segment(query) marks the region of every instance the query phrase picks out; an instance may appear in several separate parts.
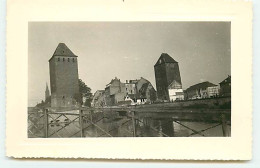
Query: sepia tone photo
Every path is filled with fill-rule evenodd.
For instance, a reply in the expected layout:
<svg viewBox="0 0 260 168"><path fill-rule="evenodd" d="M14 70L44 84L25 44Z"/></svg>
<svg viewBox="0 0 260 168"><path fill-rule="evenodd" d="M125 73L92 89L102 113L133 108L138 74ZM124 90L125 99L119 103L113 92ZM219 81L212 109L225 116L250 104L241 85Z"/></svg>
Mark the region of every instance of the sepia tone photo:
<svg viewBox="0 0 260 168"><path fill-rule="evenodd" d="M231 22L167 22L162 22L28 22L28 125L27 134L28 138L79 138L102 137L231 137Z"/></svg>

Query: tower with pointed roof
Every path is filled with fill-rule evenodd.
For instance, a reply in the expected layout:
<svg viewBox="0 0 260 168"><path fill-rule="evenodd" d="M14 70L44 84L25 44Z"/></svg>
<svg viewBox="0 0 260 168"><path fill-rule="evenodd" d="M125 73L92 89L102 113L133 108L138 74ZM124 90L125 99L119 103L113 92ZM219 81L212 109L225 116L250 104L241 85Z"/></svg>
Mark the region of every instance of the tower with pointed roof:
<svg viewBox="0 0 260 168"><path fill-rule="evenodd" d="M79 93L78 72L78 65L77 56L63 43L59 43L53 55L49 60L50 81L51 95L51 107L70 107L77 106L79 101Z"/></svg>
<svg viewBox="0 0 260 168"><path fill-rule="evenodd" d="M160 57L154 66L155 76L157 92L157 95L158 99L163 100L168 100L169 102L169 97L168 88L170 84L174 81L175 81L181 85L182 85L181 79L178 62L173 59L173 58L166 53L162 53Z"/></svg>
<svg viewBox="0 0 260 168"><path fill-rule="evenodd" d="M45 97L45 101L50 97L50 93L47 82L46 84Z"/></svg>

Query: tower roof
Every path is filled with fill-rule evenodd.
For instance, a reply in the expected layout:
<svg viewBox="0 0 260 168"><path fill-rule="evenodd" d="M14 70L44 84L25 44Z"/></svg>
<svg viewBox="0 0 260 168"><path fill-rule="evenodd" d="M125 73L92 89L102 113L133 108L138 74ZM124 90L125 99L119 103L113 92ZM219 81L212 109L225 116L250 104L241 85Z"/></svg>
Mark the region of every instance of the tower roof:
<svg viewBox="0 0 260 168"><path fill-rule="evenodd" d="M50 58L53 58L54 56L58 56L73 57L77 57L66 45L65 43L59 43L55 51L54 52L53 56Z"/></svg>
<svg viewBox="0 0 260 168"><path fill-rule="evenodd" d="M176 61L170 56L166 53L162 53L160 57L156 63L155 66L158 65L165 63L179 63Z"/></svg>
<svg viewBox="0 0 260 168"><path fill-rule="evenodd" d="M54 56L71 56L69 57L74 56L76 57L76 55L67 47L65 43L59 43L53 55Z"/></svg>

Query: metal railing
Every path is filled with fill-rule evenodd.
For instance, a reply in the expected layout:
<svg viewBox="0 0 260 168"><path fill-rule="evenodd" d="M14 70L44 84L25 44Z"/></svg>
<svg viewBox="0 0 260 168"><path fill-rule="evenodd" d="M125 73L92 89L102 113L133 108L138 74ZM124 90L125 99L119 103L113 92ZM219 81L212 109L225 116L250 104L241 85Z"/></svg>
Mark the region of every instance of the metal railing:
<svg viewBox="0 0 260 168"><path fill-rule="evenodd" d="M221 115L221 119L217 122L208 126L209 127L197 130L199 128L194 128L181 122L180 118L176 119L173 117L164 118L164 119L153 118L148 115L142 116L145 114L135 109L124 109L126 110L118 109L119 110L111 109L95 109L87 108L71 111L66 111L64 110L60 112L45 109L33 112L28 112L28 138L59 138L82 137L156 137L160 136L167 137L177 136L174 133L174 128L176 124L189 132L186 136L206 136L204 133L209 130L218 128L222 130L224 136L230 136L230 132L228 126L231 124L226 120L225 115Z"/></svg>

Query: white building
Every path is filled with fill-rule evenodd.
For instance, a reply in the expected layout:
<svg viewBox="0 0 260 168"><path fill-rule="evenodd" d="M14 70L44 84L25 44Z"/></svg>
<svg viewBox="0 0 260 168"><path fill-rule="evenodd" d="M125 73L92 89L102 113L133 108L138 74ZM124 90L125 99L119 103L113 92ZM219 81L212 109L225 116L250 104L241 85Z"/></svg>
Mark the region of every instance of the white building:
<svg viewBox="0 0 260 168"><path fill-rule="evenodd" d="M169 98L171 102L178 100L184 100L184 95L183 91L182 86L181 84L174 80L168 87Z"/></svg>

